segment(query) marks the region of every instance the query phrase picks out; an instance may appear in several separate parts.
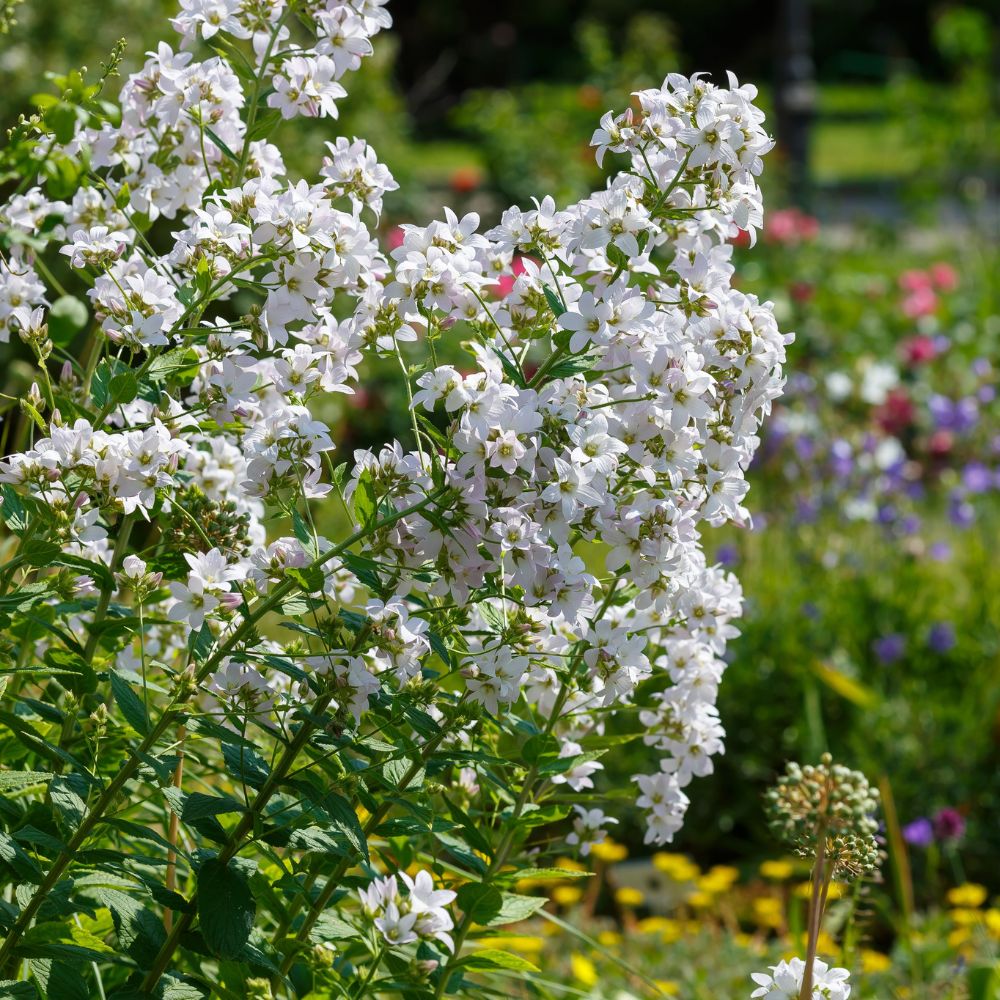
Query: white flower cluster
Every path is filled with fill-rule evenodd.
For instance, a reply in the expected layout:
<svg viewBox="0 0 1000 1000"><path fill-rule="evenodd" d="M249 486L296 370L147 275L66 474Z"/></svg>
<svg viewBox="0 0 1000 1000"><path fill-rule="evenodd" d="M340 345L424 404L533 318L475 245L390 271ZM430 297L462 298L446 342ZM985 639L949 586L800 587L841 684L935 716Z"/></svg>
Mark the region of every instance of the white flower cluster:
<svg viewBox="0 0 1000 1000"><path fill-rule="evenodd" d="M453 928L453 921L447 907L456 899L456 893L450 890L435 889L433 878L429 872L421 870L412 878L405 872L373 880L367 889L358 890L363 912L371 919L388 947L392 948L424 940L437 940L450 952L454 951L454 943L449 933ZM405 895L401 893L397 879L403 882L407 890Z"/></svg>
<svg viewBox="0 0 1000 1000"><path fill-rule="evenodd" d="M751 998L773 998L777 1000L799 1000L806 964L802 959L793 958L770 968L770 975L763 973L754 973L750 976L758 988L751 993ZM849 977L848 969L832 968L819 959L815 959L813 966L813 984L811 996L817 1000L849 1000L851 988L847 981Z"/></svg>
<svg viewBox="0 0 1000 1000"><path fill-rule="evenodd" d="M365 624L356 647L300 657L301 668L336 681L335 705L361 719L373 694L410 684L435 652L431 631L437 606L464 609L450 654L459 660L467 697L496 718L522 705L556 741L554 781L585 793L601 765L585 748L649 678L660 677L640 716L647 744L663 757L654 773L635 776L651 842L668 842L683 822L690 778L709 773L724 736L714 702L742 598L736 578L707 563L700 541L703 525L747 524L745 472L758 444L757 429L781 390L785 344L768 304L732 287L731 238L762 223L757 176L769 145L751 87L669 75L661 88L639 92L640 114L606 115L593 139L598 155L626 154L606 188L562 210L549 198L504 212L500 224L484 233L475 214L404 227L401 244L386 257L363 217L377 218L395 181L362 139L332 141L318 183L287 181L280 151L256 131L266 114L335 116L345 77L371 49L370 37L390 23L380 0L329 0L302 5L312 41L289 46L284 0L184 0L173 23L184 39L181 52L163 43L123 86L121 127L82 128L66 150L86 150L103 181L58 204L34 189L0 209L0 219L29 230L53 214L61 220L49 233L73 266L92 276L91 307L119 361L89 373L66 372L59 389L100 410L99 421L52 414L49 435L0 463L0 478L59 515L64 542L86 558L113 564L108 529L115 514L185 526L182 493L194 491L242 528L183 551L186 564L158 594L167 620L148 631L162 658L185 652L190 634L207 628L214 642L237 633L249 609L285 580L303 578L306 592L348 608ZM329 393L353 392L366 353L397 358L409 378L404 349L429 352L412 389L413 446L358 452L342 493L361 530L389 514L391 524L371 530L365 551L383 586L382 599L355 597L370 587L314 528L268 542L264 505L289 512L331 492L333 436L309 405ZM410 894L400 897L394 878L376 884L365 899L388 942L447 936L443 894L404 878ZM309 696L247 661L282 649L252 633L239 658L223 662L211 685L221 699L270 707ZM28 253L0 265L0 336L29 322L23 313L48 301ZM198 39L251 40L262 87L247 93L246 66L217 56L198 62L190 50ZM606 817L581 806L573 837L581 846L599 841ZM170 251L157 255L140 230L157 217L175 221ZM436 344L471 342L469 365L437 363ZM508 295L496 297L497 276L511 270L515 254L523 264ZM233 301L243 291L259 298L244 316L233 317ZM178 389L160 391L180 369L191 373ZM448 501L402 515L438 494Z"/></svg>

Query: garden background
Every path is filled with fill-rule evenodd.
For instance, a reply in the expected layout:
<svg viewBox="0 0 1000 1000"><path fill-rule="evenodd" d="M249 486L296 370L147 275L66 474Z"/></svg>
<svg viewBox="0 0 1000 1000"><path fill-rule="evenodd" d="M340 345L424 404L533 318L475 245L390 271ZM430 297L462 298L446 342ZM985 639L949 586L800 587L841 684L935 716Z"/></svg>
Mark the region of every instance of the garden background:
<svg viewBox="0 0 1000 1000"><path fill-rule="evenodd" d="M782 328L796 330L787 385L751 474L754 530L729 530L716 542L716 560L737 569L747 597L746 615L718 701L729 744L713 776L698 784L686 825L670 854L643 849L640 824L624 817L615 841L594 851L604 879L553 888L552 913L587 934L568 947L551 937L553 922L518 929L507 946L541 962L552 978L588 996L645 991L639 971L666 993L686 997L742 996L748 969L791 950L802 927L801 866L777 854L762 819L761 794L788 758L815 760L824 749L878 781L883 794L885 862L850 927L838 927L835 907L827 953L863 965L860 996L1000 996L994 968L1000 934L1000 575L994 547L1000 522L998 223L1000 44L995 6L849 0L773 5L744 0L710 0L694 5L616 0L513 2L500 6L416 0L394 4L395 25L357 75L338 123L287 124L283 142L306 168L334 135L365 134L401 184L386 200L383 229L434 218L445 203L494 223L503 207L541 193L578 198L599 181L587 140L598 117L631 90L659 83L666 71L726 70L757 84L779 139L779 165L763 179L768 210L762 244L739 268L746 286L777 303ZM6 128L31 109L40 66L58 73L85 65L96 71L121 35L129 39L122 74L138 66L172 4L121 0L26 0L0 46L0 122ZM375 367L360 394L327 415L344 452L409 434L406 402ZM0 346L0 390L12 398L25 393L32 372L15 343ZM638 746L601 776L610 799L623 789L645 751Z"/></svg>

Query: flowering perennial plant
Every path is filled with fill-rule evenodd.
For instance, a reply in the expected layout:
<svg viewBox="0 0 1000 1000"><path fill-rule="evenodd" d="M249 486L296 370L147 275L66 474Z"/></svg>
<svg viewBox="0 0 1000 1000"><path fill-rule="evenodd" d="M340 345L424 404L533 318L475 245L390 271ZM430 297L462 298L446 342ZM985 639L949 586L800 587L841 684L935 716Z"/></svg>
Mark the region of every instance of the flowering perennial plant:
<svg viewBox="0 0 1000 1000"><path fill-rule="evenodd" d="M336 115L347 81L390 20L382 0L183 0L172 22L180 44L163 42L121 89L120 110L78 81L52 110L21 123L10 140L25 181L0 209L6 249L0 271L0 338L24 340L40 367L0 466L7 539L0 581L7 673L0 848L8 894L0 908L0 973L29 977L47 997L97 986L120 997L304 995L311 989L449 994L473 988L471 976L525 971L513 955L467 945L545 903L514 887L559 850L557 830L585 853L608 825L594 783L602 755L623 739L641 738L660 763L635 779L651 842L668 842L682 825L691 778L709 773L724 736L714 702L742 598L736 579L704 558L702 528L747 520L745 474L771 401L781 392L785 344L768 305L732 287L731 238L761 226L760 159L771 148L751 86L675 76L635 96L638 110L605 115L592 139L599 162L619 157L605 189L565 209L546 196L483 233L475 214L404 227L401 245L385 254L375 228L393 176L363 139L335 139L316 179L290 180L271 133L284 118ZM366 357L394 359L410 400L411 438L335 461L336 443L321 413L330 393L353 393ZM502 299L495 290L517 259L517 275ZM608 734L618 712L629 735Z"/></svg>

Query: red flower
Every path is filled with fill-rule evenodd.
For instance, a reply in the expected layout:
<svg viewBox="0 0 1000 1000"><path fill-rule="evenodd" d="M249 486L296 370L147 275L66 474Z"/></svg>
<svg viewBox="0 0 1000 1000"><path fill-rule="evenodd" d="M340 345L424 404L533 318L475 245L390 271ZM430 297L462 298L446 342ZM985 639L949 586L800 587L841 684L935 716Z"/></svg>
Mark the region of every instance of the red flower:
<svg viewBox="0 0 1000 1000"><path fill-rule="evenodd" d="M875 419L879 426L888 434L896 435L912 424L916 414L915 406L905 391L897 388L889 392L884 403L875 410Z"/></svg>
<svg viewBox="0 0 1000 1000"><path fill-rule="evenodd" d="M934 339L928 336L918 335L905 340L901 345L902 354L907 363L911 365L921 364L931 360L935 357L937 352Z"/></svg>
<svg viewBox="0 0 1000 1000"><path fill-rule="evenodd" d="M471 167L463 167L455 170L449 179L449 185L454 192L461 194L469 193L477 189L480 185L482 181L482 174L477 168Z"/></svg>

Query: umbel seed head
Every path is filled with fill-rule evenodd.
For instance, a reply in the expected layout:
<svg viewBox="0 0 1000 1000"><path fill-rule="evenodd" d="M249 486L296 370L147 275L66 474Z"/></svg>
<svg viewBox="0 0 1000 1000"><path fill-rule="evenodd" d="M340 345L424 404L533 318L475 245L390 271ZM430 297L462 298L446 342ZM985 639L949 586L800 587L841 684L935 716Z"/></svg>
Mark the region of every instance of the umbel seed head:
<svg viewBox="0 0 1000 1000"><path fill-rule="evenodd" d="M875 867L879 848L875 838L878 826L875 816L879 802L878 790L871 788L863 773L833 763L830 754L824 754L819 764L803 766L792 762L765 797L769 822L774 832L803 856L816 856L823 843L825 859L834 865L833 874L853 878Z"/></svg>

